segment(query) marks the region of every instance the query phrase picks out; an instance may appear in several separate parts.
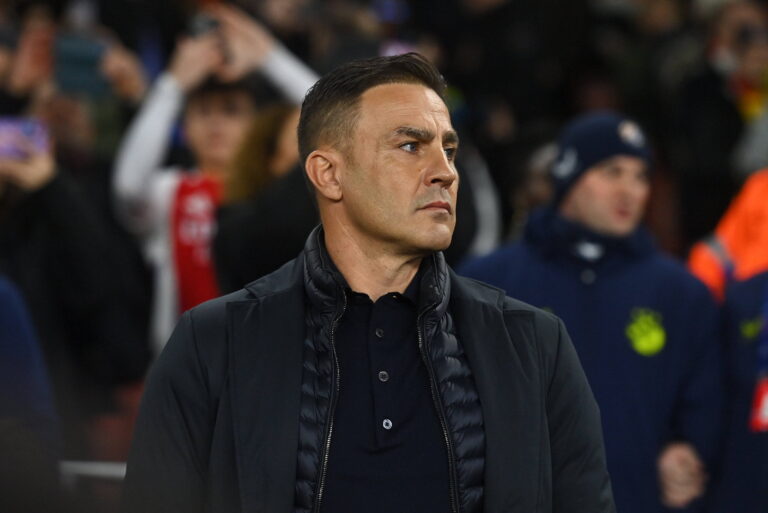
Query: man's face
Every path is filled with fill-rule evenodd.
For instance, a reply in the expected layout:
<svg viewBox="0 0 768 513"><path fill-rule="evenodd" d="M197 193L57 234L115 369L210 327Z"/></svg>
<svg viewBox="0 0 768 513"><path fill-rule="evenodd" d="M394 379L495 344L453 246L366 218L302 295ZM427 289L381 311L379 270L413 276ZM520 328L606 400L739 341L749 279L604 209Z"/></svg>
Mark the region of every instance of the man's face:
<svg viewBox="0 0 768 513"><path fill-rule="evenodd" d="M184 120L184 130L185 138L199 166L213 170L223 170L227 168L240 146L253 118L254 112L253 103L247 92L228 92L205 94L192 100L186 108Z"/></svg>
<svg viewBox="0 0 768 513"><path fill-rule="evenodd" d="M385 245L401 255L423 254L448 248L455 226L458 177L454 162L459 139L452 127L447 108L436 92L422 85L408 84L386 84L371 88L361 96L357 120L351 140L347 142L342 173L342 205L345 222L359 240L367 241L370 247Z"/></svg>
<svg viewBox="0 0 768 513"><path fill-rule="evenodd" d="M587 170L567 194L560 207L561 214L568 219L580 223L595 232L605 235L623 237L633 232L642 218L649 193L649 185L646 163L638 157L621 155L607 159Z"/></svg>

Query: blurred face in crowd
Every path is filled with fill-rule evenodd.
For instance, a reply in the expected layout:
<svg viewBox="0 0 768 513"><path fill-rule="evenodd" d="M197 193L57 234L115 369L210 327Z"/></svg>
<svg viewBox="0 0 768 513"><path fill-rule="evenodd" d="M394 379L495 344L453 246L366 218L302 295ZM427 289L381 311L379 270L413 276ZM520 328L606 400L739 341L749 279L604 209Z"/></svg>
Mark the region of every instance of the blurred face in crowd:
<svg viewBox="0 0 768 513"><path fill-rule="evenodd" d="M566 218L579 223L596 232L604 235L622 237L631 234L639 224L644 213L650 187L647 166L644 160L634 156L618 155L599 163L586 171L578 180L567 194L560 207L561 214Z"/></svg>
<svg viewBox="0 0 768 513"><path fill-rule="evenodd" d="M341 196L333 206L338 209L336 220L343 225L342 229L353 233L356 239L368 242L368 247L386 247L394 254L419 255L446 248L450 243L455 225L458 178L454 160L458 145L458 138L452 126L446 105L435 91L422 85L402 83L373 86L361 96L352 137L345 145L343 160L340 165Z"/></svg>
<svg viewBox="0 0 768 513"><path fill-rule="evenodd" d="M742 27L753 27L764 28L766 24L766 15L762 6L755 2L751 1L735 1L724 6L720 15L714 28L714 36L717 43L732 48L736 48L739 44L739 33Z"/></svg>
<svg viewBox="0 0 768 513"><path fill-rule="evenodd" d="M728 4L724 7L715 25L713 46L716 58L731 60L728 68L739 73L749 79L760 81L768 66L768 17L763 6L751 1L739 1Z"/></svg>
<svg viewBox="0 0 768 513"><path fill-rule="evenodd" d="M199 168L205 171L221 171L227 168L237 151L253 119L255 109L252 99L246 91L228 91L203 94L190 100L185 110L184 123L184 133L186 141L192 152Z"/></svg>

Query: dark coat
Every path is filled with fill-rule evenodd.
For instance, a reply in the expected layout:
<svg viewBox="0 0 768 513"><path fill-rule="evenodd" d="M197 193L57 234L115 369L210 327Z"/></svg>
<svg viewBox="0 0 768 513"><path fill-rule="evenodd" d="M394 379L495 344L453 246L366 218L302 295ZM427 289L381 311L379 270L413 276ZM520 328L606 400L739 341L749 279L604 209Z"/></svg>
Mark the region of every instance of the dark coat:
<svg viewBox="0 0 768 513"><path fill-rule="evenodd" d="M305 330L305 307L304 254L297 259L240 291L206 303L185 314L150 374L137 426L125 484L124 510L134 512L290 512L294 506ZM562 323L553 316L508 298L495 288L450 274L450 310L476 382L484 419L486 443L483 511L528 513L560 511L592 513L615 511L606 469L598 409Z"/></svg>

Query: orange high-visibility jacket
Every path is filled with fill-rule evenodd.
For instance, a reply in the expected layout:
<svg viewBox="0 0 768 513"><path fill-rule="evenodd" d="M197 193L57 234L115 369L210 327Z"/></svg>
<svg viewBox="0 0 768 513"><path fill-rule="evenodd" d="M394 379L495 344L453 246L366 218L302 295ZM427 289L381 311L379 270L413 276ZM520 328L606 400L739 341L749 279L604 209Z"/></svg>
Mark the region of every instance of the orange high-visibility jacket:
<svg viewBox="0 0 768 513"><path fill-rule="evenodd" d="M691 271L709 287L717 298L723 300L728 277L737 280L743 280L762 272L768 270L768 169L763 169L750 177L729 207L711 236L695 245L690 253L688 264Z"/></svg>

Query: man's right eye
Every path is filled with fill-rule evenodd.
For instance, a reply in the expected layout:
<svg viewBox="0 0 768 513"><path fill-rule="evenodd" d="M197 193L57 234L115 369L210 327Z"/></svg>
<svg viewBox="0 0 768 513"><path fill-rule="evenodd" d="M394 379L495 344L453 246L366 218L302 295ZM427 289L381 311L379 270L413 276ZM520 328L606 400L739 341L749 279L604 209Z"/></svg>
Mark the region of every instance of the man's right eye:
<svg viewBox="0 0 768 513"><path fill-rule="evenodd" d="M418 142L408 142L403 144L399 147L401 148L408 152L413 153L417 151L418 149Z"/></svg>

